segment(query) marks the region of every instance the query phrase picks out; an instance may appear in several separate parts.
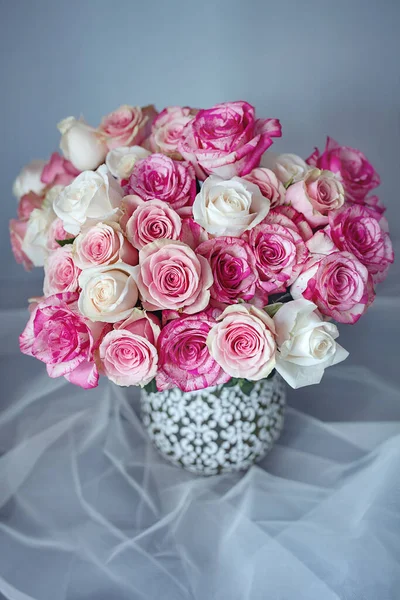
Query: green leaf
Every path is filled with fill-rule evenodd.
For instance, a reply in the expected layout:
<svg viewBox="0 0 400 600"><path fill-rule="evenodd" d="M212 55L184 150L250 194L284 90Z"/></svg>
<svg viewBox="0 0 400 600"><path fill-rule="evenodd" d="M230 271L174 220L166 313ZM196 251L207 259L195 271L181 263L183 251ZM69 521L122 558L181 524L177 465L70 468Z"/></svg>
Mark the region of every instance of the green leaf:
<svg viewBox="0 0 400 600"><path fill-rule="evenodd" d="M237 385L240 380L239 380L236 378L232 377L228 382L223 385L223 387L233 387Z"/></svg>
<svg viewBox="0 0 400 600"><path fill-rule="evenodd" d="M240 385L241 390L245 395L249 396L253 389L255 384L255 382L244 379L242 379Z"/></svg>
<svg viewBox="0 0 400 600"><path fill-rule="evenodd" d="M288 189L289 186L293 184L294 178L294 174L284 185L285 189Z"/></svg>
<svg viewBox="0 0 400 600"><path fill-rule="evenodd" d="M69 239L61 240L56 240L57 243L62 247L66 245L71 244L73 243L75 238L67 238Z"/></svg>
<svg viewBox="0 0 400 600"><path fill-rule="evenodd" d="M283 304L284 303L278 302L264 307L265 312L272 318L273 318L275 314L276 314Z"/></svg>
<svg viewBox="0 0 400 600"><path fill-rule="evenodd" d="M154 379L148 383L148 384L144 386L145 391L148 393L156 393L158 392L155 379Z"/></svg>

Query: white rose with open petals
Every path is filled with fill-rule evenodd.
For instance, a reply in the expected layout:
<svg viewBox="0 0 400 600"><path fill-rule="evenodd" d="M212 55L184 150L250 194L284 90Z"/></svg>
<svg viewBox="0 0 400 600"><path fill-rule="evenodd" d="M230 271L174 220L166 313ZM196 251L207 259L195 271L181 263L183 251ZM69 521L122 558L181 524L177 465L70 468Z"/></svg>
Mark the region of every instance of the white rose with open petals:
<svg viewBox="0 0 400 600"><path fill-rule="evenodd" d="M339 334L336 325L330 322L323 321L319 315L315 304L305 299L298 299L282 305L273 318L276 332L276 339L279 352L276 357L276 369L287 383L294 389L319 383L324 373L325 368L336 364L347 358L348 352L335 342Z"/></svg>
<svg viewBox="0 0 400 600"><path fill-rule="evenodd" d="M138 297L138 291L137 286L132 276L134 272L134 267L121 262L116 264L106 266L90 268L83 270L79 278L79 285L82 290L79 298L78 305L81 314L87 317L92 321L98 321L114 323L128 318L136 304Z"/></svg>
<svg viewBox="0 0 400 600"><path fill-rule="evenodd" d="M278 155L268 151L263 156L261 160L261 166L272 170L278 178L283 184L287 184L289 182L295 183L303 179L306 174L310 169L309 165L299 156L295 154L286 153Z"/></svg>
<svg viewBox="0 0 400 600"><path fill-rule="evenodd" d="M123 147L119 147L109 151L106 157L106 163L107 167L113 176L120 180L128 180L137 161L145 158L151 154L148 150L140 146L125 146Z"/></svg>
<svg viewBox="0 0 400 600"><path fill-rule="evenodd" d="M43 160L33 160L22 169L13 184L13 194L19 199L30 192L40 195L46 186L41 180L41 177L43 169L47 162Z"/></svg>
<svg viewBox="0 0 400 600"><path fill-rule="evenodd" d="M58 128L61 133L60 149L62 150L64 157L72 163L74 167L80 171L91 170L96 169L99 165L103 163L107 152L107 147L103 138L96 129L90 126L82 120L78 120L73 117L67 117L58 124Z"/></svg>
<svg viewBox="0 0 400 600"><path fill-rule="evenodd" d="M68 186L63 189L55 199L53 205L56 215L62 219L65 231L74 235L79 233L83 224L90 221L94 224L99 221L115 218L118 209L123 196L122 190L118 184L113 178L104 164L95 171L84 171Z"/></svg>
<svg viewBox="0 0 400 600"><path fill-rule="evenodd" d="M195 221L209 233L216 236L227 236L240 237L245 231L254 227L266 217L270 208L270 201L263 197L258 186L242 178L236 177L226 180L214 175L207 178L204 182L200 191L197 195L193 207L193 216Z"/></svg>

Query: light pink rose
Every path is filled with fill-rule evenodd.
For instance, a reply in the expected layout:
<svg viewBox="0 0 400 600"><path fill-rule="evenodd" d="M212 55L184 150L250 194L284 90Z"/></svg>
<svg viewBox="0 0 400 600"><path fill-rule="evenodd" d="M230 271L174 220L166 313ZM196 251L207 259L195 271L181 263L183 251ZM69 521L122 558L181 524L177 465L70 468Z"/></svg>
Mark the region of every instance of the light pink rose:
<svg viewBox="0 0 400 600"><path fill-rule="evenodd" d="M211 270L207 260L201 256L197 256L191 248L179 241L163 240L157 240L141 249L139 253L139 267L136 267L136 279L143 307L148 310L170 309L175 311L180 309L187 314L193 314L202 310L208 305L210 296L209 289L213 282Z"/></svg>
<svg viewBox="0 0 400 600"><path fill-rule="evenodd" d="M9 223L9 227L10 239L11 246L14 257L17 263L23 265L26 271L30 271L34 266L32 262L22 249L24 239L25 239L28 223L28 218L24 219L11 219Z"/></svg>
<svg viewBox="0 0 400 600"><path fill-rule="evenodd" d="M323 232L318 232L308 243L308 247L321 252L313 254L306 264L302 272L289 289L294 300L303 297L314 303L322 314L339 322L353 324L362 316L373 301L375 296L372 279L366 267L350 253L338 251Z"/></svg>
<svg viewBox="0 0 400 600"><path fill-rule="evenodd" d="M260 279L258 285L268 294L284 293L286 289L298 276L308 256L308 250L301 236L294 228L271 222L266 221L248 232L247 239L255 257L258 274Z"/></svg>
<svg viewBox="0 0 400 600"><path fill-rule="evenodd" d="M118 147L140 145L150 133L152 122L157 114L154 105L143 107L123 105L103 118L99 130L105 137L108 148L111 150Z"/></svg>
<svg viewBox="0 0 400 600"><path fill-rule="evenodd" d="M113 264L119 261L132 265L138 264L138 253L125 238L118 224L113 222L107 223L100 222L95 225L90 227L84 227L75 239L73 245L73 257L76 265L82 269L96 266Z"/></svg>
<svg viewBox="0 0 400 600"><path fill-rule="evenodd" d="M216 322L208 312L204 312L183 318L177 318L171 321L164 327L158 340L159 360L159 368L156 379L158 391L178 387L183 391L193 391L225 383L230 379L230 375L226 374L211 356L206 343L208 334Z"/></svg>
<svg viewBox="0 0 400 600"><path fill-rule="evenodd" d="M29 192L29 193L22 196L19 201L18 206L18 215L19 219L24 219L29 217L33 210L37 208L41 208L44 200L44 197L33 192Z"/></svg>
<svg viewBox="0 0 400 600"><path fill-rule="evenodd" d="M50 296L54 294L65 292L75 292L79 290L78 280L81 270L74 262L72 252L72 246L69 244L59 248L50 253L45 262L44 269L45 274L43 288L43 292L45 296Z"/></svg>
<svg viewBox="0 0 400 600"><path fill-rule="evenodd" d="M80 171L74 167L70 161L64 158L56 152L51 155L49 160L44 167L41 176L41 181L48 186L60 185L64 186L69 185L76 176L79 175Z"/></svg>
<svg viewBox="0 0 400 600"><path fill-rule="evenodd" d="M275 329L273 321L265 312L247 304L240 304L227 307L217 319L218 323L210 330L207 340L207 344L211 355L224 371L233 377L251 380L259 380L269 376L275 365L276 344L274 339Z"/></svg>
<svg viewBox="0 0 400 600"><path fill-rule="evenodd" d="M148 143L152 152L159 152L178 160L183 159L178 149L178 145L181 139L184 128L193 118L198 111L189 107L170 106L161 111L154 121L152 127L152 131Z"/></svg>
<svg viewBox="0 0 400 600"><path fill-rule="evenodd" d="M129 331L133 334L141 336L147 339L151 344L156 345L161 330L160 327L160 322L157 316L153 313L142 310L138 308L134 308L129 317L125 320L114 325L114 329L123 329Z"/></svg>
<svg viewBox="0 0 400 600"><path fill-rule="evenodd" d="M296 230L301 236L304 241L308 241L313 236L313 232L311 227L302 214L289 205L280 205L268 213L268 222L273 222L282 224Z"/></svg>
<svg viewBox="0 0 400 600"><path fill-rule="evenodd" d="M330 171L321 171L318 169L311 169L305 176L304 180L298 182L290 186L286 192L286 200L293 208L302 213L311 226L315 227L328 224L329 211L340 209L344 202L344 189L338 178Z"/></svg>
<svg viewBox="0 0 400 600"><path fill-rule="evenodd" d="M143 386L150 382L156 375L158 358L155 346L142 336L132 333L128 330L124 329L110 331L104 338L100 346L100 359L103 372L111 381L120 386L127 386L138 385Z"/></svg>
<svg viewBox="0 0 400 600"><path fill-rule="evenodd" d="M199 111L193 120L186 125L178 149L184 158L195 166L197 178L204 180L208 174L215 174L227 179L236 176L243 176L249 173L260 164L261 156L272 143L272 137L281 137L281 127L278 119L255 119L255 108L246 102L228 102L216 105L210 109Z"/></svg>
<svg viewBox="0 0 400 600"><path fill-rule="evenodd" d="M327 232L338 249L352 253L360 262L366 266L375 283L385 280L390 264L395 260L391 241L389 235L381 226L379 220L374 217L374 212L365 206L355 205L345 207L341 210L330 214Z"/></svg>
<svg viewBox="0 0 400 600"><path fill-rule="evenodd" d="M324 152L322 153L316 148L313 154L307 159L307 163L316 167L329 170L339 174L347 197L355 202L362 203L368 192L376 187L380 184L380 179L378 175L363 153L356 149L345 146L341 146L334 140L328 137Z"/></svg>
<svg viewBox="0 0 400 600"><path fill-rule="evenodd" d="M279 180L273 171L267 168L259 167L254 169L249 174L245 175L245 179L258 186L264 198L267 198L270 202L270 208L272 209L286 202L285 198L286 192L284 185Z"/></svg>
<svg viewBox="0 0 400 600"><path fill-rule="evenodd" d="M20 348L22 353L32 356L45 363L49 377L64 376L67 380L86 389L95 388L98 384L99 375L94 359L94 353L105 330L103 325L91 323L80 315L77 305L78 293L70 292L51 296L38 303L32 311L24 332L20 335Z"/></svg>
<svg viewBox="0 0 400 600"><path fill-rule="evenodd" d="M253 299L256 293L259 276L257 272L256 261L251 248L245 240L231 237L220 237L203 242L197 249L197 253L206 259L211 268L214 280L211 290L211 297L219 303L228 304L236 303L240 300L247 301ZM266 296L264 304L268 302Z"/></svg>
<svg viewBox="0 0 400 600"><path fill-rule="evenodd" d="M166 202L156 199L144 202L139 196L133 195L124 197L123 202L124 217L121 224L124 228L127 237L131 244L139 250L144 246L158 239L163 239L178 240L181 232L181 218Z"/></svg>
<svg viewBox="0 0 400 600"><path fill-rule="evenodd" d="M50 226L47 233L47 248L50 250L55 250L60 247L57 241L61 241L70 239L73 240L74 238L71 234L65 231L63 225L63 221L57 217L53 221Z"/></svg>
<svg viewBox="0 0 400 600"><path fill-rule="evenodd" d="M166 202L175 210L181 209L186 206L192 206L196 193L196 180L193 167L188 163L176 161L168 157L161 154L153 154L148 157L136 162L125 190L127 194L134 194L139 196L145 201L156 199Z"/></svg>

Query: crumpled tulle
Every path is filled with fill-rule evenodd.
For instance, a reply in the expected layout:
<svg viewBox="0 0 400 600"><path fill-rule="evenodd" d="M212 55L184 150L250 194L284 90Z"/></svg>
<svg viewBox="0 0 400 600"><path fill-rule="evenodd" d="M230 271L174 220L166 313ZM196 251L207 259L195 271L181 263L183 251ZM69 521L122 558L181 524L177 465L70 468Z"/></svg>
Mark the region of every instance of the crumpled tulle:
<svg viewBox="0 0 400 600"><path fill-rule="evenodd" d="M0 427L0 595L11 600L298 600L394 600L400 596L400 481L399 290L395 272L367 316L352 328L341 327L341 344L352 352L349 361L327 371L322 385L290 393L284 433L271 453L248 473L205 478L197 477L167 464L150 445L138 417L138 394L103 381L97 390L83 391L62 380L50 380L41 363L19 354L17 337L27 319L27 311L11 309L0 311L1 406Z"/></svg>

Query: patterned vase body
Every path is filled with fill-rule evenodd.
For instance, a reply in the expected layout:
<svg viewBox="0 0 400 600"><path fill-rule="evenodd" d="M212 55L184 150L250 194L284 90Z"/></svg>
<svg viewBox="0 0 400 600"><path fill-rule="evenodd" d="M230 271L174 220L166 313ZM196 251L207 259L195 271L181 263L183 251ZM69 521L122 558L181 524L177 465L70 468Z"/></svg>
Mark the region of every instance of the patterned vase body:
<svg viewBox="0 0 400 600"><path fill-rule="evenodd" d="M176 388L162 392L149 393L142 389L141 405L143 422L154 444L164 457L175 464L197 474L209 475L246 469L263 457L280 435L283 424L283 415L286 397L285 385L277 373L273 378L257 382L247 396L238 385L232 387L218 386L192 392L183 392Z"/></svg>

